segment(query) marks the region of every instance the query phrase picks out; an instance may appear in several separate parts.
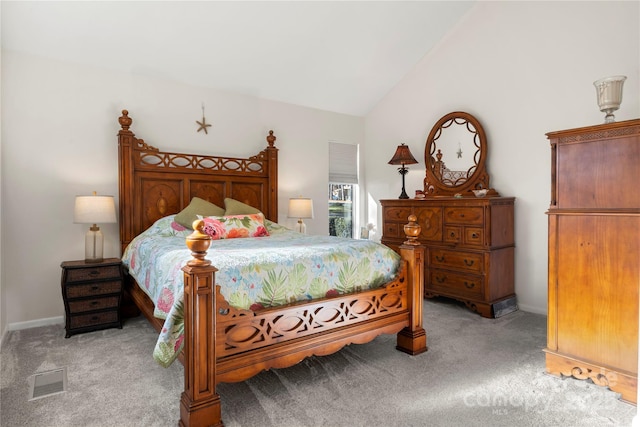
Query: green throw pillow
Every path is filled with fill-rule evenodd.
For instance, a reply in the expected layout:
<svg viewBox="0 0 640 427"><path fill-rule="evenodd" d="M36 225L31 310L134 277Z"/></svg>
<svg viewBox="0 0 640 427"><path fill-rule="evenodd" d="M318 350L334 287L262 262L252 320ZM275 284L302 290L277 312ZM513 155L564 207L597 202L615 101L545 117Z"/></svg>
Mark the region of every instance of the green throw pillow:
<svg viewBox="0 0 640 427"><path fill-rule="evenodd" d="M211 216L221 216L225 215L225 210L219 206L197 197L193 197L189 205L174 217L174 221L183 226L189 229L192 229L192 224L197 218L197 214L204 217Z"/></svg>
<svg viewBox="0 0 640 427"><path fill-rule="evenodd" d="M225 211L225 215L238 215L251 214L262 213L260 210L251 206L231 198L225 198L224 202L226 210Z"/></svg>

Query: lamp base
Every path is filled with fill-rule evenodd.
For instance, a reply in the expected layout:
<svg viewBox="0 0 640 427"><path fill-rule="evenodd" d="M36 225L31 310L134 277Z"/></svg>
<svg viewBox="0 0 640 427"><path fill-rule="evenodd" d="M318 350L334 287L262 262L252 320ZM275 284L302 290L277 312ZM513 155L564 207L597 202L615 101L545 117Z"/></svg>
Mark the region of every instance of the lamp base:
<svg viewBox="0 0 640 427"><path fill-rule="evenodd" d="M298 233L306 234L306 225L303 221L302 219L299 219L296 225L296 227L295 231L300 232Z"/></svg>
<svg viewBox="0 0 640 427"><path fill-rule="evenodd" d="M88 231L85 236L85 262L99 262L103 261L103 235L99 228L96 224L94 224Z"/></svg>
<svg viewBox="0 0 640 427"><path fill-rule="evenodd" d="M402 191L400 197L399 195L399 199L409 199L409 197L406 192L405 189L405 176L408 172L408 169L403 165L402 167L398 169L398 170L402 177Z"/></svg>

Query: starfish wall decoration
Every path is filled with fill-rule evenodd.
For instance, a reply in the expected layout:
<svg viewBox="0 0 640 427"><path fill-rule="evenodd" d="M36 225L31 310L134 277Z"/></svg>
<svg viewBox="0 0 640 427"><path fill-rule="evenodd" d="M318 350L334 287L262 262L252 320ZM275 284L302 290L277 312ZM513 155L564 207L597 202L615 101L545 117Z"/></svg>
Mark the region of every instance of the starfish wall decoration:
<svg viewBox="0 0 640 427"><path fill-rule="evenodd" d="M204 130L205 134L208 134L208 132L207 128L212 126L211 124L207 124L206 121L204 113L204 105L202 105L202 113L203 111L202 121L196 121L196 122L199 126L197 132L199 132L202 130Z"/></svg>

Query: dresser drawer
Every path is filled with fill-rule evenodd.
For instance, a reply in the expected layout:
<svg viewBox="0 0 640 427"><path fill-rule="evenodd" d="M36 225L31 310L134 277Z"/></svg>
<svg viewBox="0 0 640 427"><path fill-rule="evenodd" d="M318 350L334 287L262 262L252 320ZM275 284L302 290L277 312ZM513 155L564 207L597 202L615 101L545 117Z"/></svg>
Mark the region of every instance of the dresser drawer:
<svg viewBox="0 0 640 427"><path fill-rule="evenodd" d="M115 281L100 282L84 284L68 284L64 287L67 298L72 298L87 297L110 294L120 293L122 288L122 282L119 280Z"/></svg>
<svg viewBox="0 0 640 427"><path fill-rule="evenodd" d="M386 208L384 211L384 221L396 221L405 224L408 222L408 218L412 213L412 208L403 208L405 207L399 208L394 207L390 208Z"/></svg>
<svg viewBox="0 0 640 427"><path fill-rule="evenodd" d="M91 281L116 278L121 278L121 269L119 265L112 265L110 266L87 268L68 269L66 273L66 282L68 283L72 282Z"/></svg>
<svg viewBox="0 0 640 427"><path fill-rule="evenodd" d="M481 276L458 274L441 270L431 269L429 275L429 280L425 287L425 290L433 290L444 295L451 295L469 298L475 298L480 299L484 297L483 286L483 282Z"/></svg>
<svg viewBox="0 0 640 427"><path fill-rule="evenodd" d="M483 225L483 207L448 207L444 209L444 215L445 223L456 223L468 225Z"/></svg>
<svg viewBox="0 0 640 427"><path fill-rule="evenodd" d="M472 227L465 227L464 232L464 243L470 245L479 245L477 246L483 245L484 241L483 237L484 233L482 228Z"/></svg>
<svg viewBox="0 0 640 427"><path fill-rule="evenodd" d="M75 300L69 301L69 311L72 313L79 313L89 311L111 308L118 309L119 305L119 296L112 296L110 297L96 298L92 299L82 300Z"/></svg>
<svg viewBox="0 0 640 427"><path fill-rule="evenodd" d="M399 235L399 231L400 227L399 224L390 222L386 222L384 225L384 236L390 238L395 238L400 237Z"/></svg>
<svg viewBox="0 0 640 427"><path fill-rule="evenodd" d="M429 251L430 268L446 268L458 270L459 269L479 274L483 272L483 255L478 253L462 252L436 249Z"/></svg>
<svg viewBox="0 0 640 427"><path fill-rule="evenodd" d="M463 240L461 238L462 232L462 227L454 226L446 226L445 229L444 241L448 243L459 243Z"/></svg>
<svg viewBox="0 0 640 427"><path fill-rule="evenodd" d="M119 322L118 310L111 310L113 311L108 311L96 313L92 313L83 315L71 315L69 324L71 329L74 329L86 327Z"/></svg>

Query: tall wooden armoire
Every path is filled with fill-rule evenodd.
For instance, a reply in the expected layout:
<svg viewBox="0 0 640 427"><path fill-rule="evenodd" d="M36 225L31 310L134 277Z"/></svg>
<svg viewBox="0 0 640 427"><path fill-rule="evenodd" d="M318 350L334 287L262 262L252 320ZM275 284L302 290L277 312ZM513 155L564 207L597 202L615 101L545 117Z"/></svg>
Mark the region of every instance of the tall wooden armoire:
<svg viewBox="0 0 640 427"><path fill-rule="evenodd" d="M552 156L551 181L551 203L548 212L548 334L546 353L546 369L549 374L571 376L581 379L588 379L621 394L623 400L636 403L638 355L638 319L640 272L640 119L548 133Z"/></svg>

